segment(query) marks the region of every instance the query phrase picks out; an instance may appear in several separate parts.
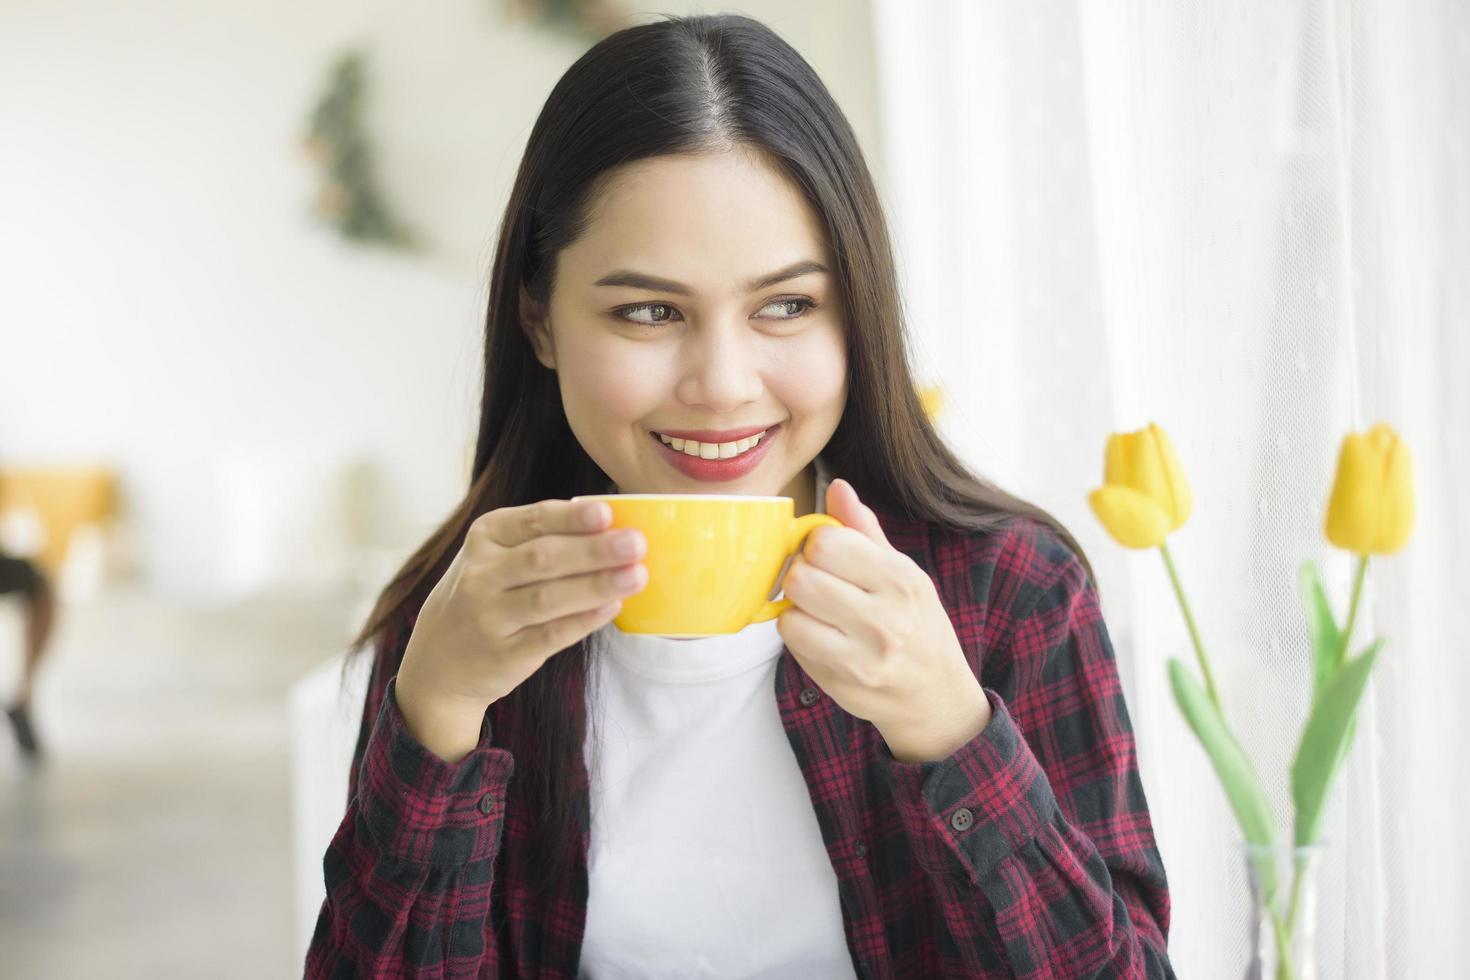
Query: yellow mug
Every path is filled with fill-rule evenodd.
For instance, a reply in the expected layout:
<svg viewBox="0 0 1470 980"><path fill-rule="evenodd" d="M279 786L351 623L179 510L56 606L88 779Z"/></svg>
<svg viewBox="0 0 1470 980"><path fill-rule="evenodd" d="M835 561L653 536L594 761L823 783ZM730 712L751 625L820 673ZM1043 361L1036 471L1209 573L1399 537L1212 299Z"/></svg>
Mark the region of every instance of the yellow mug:
<svg viewBox="0 0 1470 980"><path fill-rule="evenodd" d="M648 545L643 562L649 574L644 589L626 598L613 622L623 632L685 638L734 633L751 624L773 620L792 603L786 599L768 601L787 560L799 553L810 533L819 526L843 526L833 516L813 513L796 519L791 497L706 494L602 494L572 497L573 501L600 500L611 506L613 528L636 528L644 534Z"/></svg>

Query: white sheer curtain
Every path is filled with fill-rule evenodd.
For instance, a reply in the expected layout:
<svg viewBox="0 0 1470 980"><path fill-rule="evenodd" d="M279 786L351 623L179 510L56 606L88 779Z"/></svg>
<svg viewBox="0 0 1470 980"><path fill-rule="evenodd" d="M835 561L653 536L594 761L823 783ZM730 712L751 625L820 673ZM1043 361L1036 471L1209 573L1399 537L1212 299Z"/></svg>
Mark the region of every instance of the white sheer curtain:
<svg viewBox="0 0 1470 980"><path fill-rule="evenodd" d="M1444 977L1470 960L1470 837L1460 828L1470 807L1469 657L1470 518L1455 504L1470 480L1470 7L1461 0L1242 0L1238 3L874 0L887 187L919 371L948 390L945 432L974 466L1059 516L1079 537L1096 566L1139 740L1141 766L1174 897L1171 949L1180 976L1239 978L1247 960L1247 886L1224 796L1170 698L1163 662L1192 653L1158 554L1126 552L1108 540L1086 507L1085 493L1100 482L1105 436L1155 420L1171 433L1196 494L1193 518L1171 542L1233 722L1260 770L1284 828L1290 808L1286 774L1310 687L1306 633L1294 576L1303 558L1317 558L1340 617L1348 603L1350 560L1321 540L1323 512L1342 433L1388 420L1413 448L1419 523L1406 551L1371 563L1354 649L1376 632L1390 637L1360 714L1358 737L1329 812L1319 911L1319 964L1322 977Z"/></svg>

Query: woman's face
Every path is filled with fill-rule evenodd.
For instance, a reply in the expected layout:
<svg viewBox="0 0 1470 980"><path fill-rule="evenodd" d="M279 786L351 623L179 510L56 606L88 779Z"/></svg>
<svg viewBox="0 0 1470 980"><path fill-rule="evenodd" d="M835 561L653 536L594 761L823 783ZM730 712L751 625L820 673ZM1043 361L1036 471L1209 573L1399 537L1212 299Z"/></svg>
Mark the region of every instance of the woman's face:
<svg viewBox="0 0 1470 980"><path fill-rule="evenodd" d="M846 364L843 317L824 232L815 213L783 176L745 151L712 155L652 158L620 168L594 203L588 232L559 256L549 310L535 311L522 291L522 316L542 364L556 371L569 425L582 447L624 493L661 492L785 495L795 499L798 515L814 510L812 462L836 429L846 398ZM701 432L677 450L658 434ZM760 282L805 262L816 267L777 282ZM739 437L762 429L766 434L749 448Z"/></svg>

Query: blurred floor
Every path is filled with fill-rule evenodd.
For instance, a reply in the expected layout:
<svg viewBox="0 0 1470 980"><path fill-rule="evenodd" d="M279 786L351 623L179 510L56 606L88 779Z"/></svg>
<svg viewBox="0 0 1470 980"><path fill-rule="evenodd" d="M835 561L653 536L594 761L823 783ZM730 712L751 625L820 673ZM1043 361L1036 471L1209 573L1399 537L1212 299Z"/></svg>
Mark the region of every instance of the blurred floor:
<svg viewBox="0 0 1470 980"><path fill-rule="evenodd" d="M32 712L49 758L37 772L26 772L7 725L0 729L0 977L16 980L67 978L282 978L302 975L293 953L287 689L302 673L343 648L351 603L339 597L262 599L218 610L171 609L140 593L123 589L64 609ZM8 601L0 612L0 692L7 702L18 678L21 622L18 605Z"/></svg>

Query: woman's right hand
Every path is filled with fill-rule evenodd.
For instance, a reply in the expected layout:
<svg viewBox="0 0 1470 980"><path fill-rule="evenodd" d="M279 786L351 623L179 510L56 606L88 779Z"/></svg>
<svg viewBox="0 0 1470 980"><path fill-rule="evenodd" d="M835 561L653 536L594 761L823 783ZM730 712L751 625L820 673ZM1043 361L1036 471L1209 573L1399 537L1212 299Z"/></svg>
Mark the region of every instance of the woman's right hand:
<svg viewBox="0 0 1470 980"><path fill-rule="evenodd" d="M465 752L478 743L479 722L488 706L517 688L553 655L582 639L617 615L623 598L643 589L648 575L640 561L647 545L639 530L608 528L612 514L605 502L552 499L490 511L473 521L461 548L422 606L406 648L396 682L397 699L411 730L423 740L428 731L445 732L459 721L457 744L474 735Z"/></svg>

